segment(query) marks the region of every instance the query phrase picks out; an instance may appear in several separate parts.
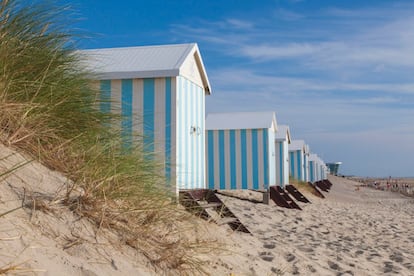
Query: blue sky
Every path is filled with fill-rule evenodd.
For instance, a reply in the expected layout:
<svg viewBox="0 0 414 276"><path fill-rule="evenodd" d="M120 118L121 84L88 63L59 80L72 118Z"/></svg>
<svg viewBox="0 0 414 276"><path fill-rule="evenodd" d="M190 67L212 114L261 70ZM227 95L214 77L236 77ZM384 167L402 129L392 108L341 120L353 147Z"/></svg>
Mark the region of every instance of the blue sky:
<svg viewBox="0 0 414 276"><path fill-rule="evenodd" d="M60 2L71 5L76 12L74 17L80 20L73 25L88 37L80 41L80 48L96 48L198 42L214 93L206 99L206 112L275 110L279 124L289 124L293 139L304 139L324 161L342 161L341 173L368 176L413 176L414 136L414 1L290 0L263 0L259 1L241 0L188 0L172 1L150 0L105 1L77 0Z"/></svg>

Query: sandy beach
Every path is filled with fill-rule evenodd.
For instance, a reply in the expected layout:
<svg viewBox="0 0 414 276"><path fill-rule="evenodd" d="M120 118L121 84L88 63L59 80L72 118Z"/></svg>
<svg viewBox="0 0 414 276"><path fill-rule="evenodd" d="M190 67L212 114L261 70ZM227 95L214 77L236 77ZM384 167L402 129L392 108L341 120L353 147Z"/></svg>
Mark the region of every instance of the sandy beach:
<svg viewBox="0 0 414 276"><path fill-rule="evenodd" d="M218 195L252 233L252 235L233 231L226 225L219 226L212 222L201 221L195 233L199 238L213 241L211 245L221 247L221 252L211 251L199 256L207 263L202 268L211 275L414 275L414 199L395 193L357 186L361 183L337 177L330 176L333 187L323 200L305 192L311 204L299 203L303 211L278 207L271 203L267 205L224 195ZM172 271L155 271L144 257L125 245L119 243L113 233L96 230L87 220L78 218L54 200L63 190L67 179L37 163L32 162L3 177L0 182L0 215L20 206L25 193L32 196L26 199L26 204L33 204L33 196L48 202L48 206L34 206L22 208L0 217L0 268L12 267L10 275L173 275ZM23 162L25 158L2 146L0 168L3 172ZM250 191L233 193L239 197L261 199L262 193Z"/></svg>
<svg viewBox="0 0 414 276"><path fill-rule="evenodd" d="M334 185L329 193L324 193L327 199L320 199L306 193L312 204L300 204L302 211L281 208L273 205L256 204L225 196L221 197L253 234L254 241L246 240L237 251L250 259L248 270L234 272L238 275L413 275L414 271L414 199L405 197L397 193L386 192L364 187L357 188L359 183L343 178L331 176L329 178ZM248 193L250 197L254 196L252 191Z"/></svg>

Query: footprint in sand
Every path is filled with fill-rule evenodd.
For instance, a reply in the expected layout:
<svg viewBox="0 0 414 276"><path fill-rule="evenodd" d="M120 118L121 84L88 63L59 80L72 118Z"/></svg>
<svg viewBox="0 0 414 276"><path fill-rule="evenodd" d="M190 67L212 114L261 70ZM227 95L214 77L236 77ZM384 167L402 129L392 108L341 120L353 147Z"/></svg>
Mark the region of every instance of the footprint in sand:
<svg viewBox="0 0 414 276"><path fill-rule="evenodd" d="M271 272L277 275L283 275L284 273L284 271L282 269L274 267L272 267L271 270Z"/></svg>
<svg viewBox="0 0 414 276"><path fill-rule="evenodd" d="M284 256L287 262L291 262L296 259L296 256L290 253L288 253Z"/></svg>
<svg viewBox="0 0 414 276"><path fill-rule="evenodd" d="M355 252L355 256L357 257L365 253L364 252L363 250L358 250L356 251Z"/></svg>
<svg viewBox="0 0 414 276"><path fill-rule="evenodd" d="M383 257L381 255L376 252L374 252L370 254L371 259L372 258L375 257Z"/></svg>
<svg viewBox="0 0 414 276"><path fill-rule="evenodd" d="M312 273L318 272L317 271L313 266L309 265L307 265L307 269Z"/></svg>
<svg viewBox="0 0 414 276"><path fill-rule="evenodd" d="M394 253L390 255L390 260L391 260L398 263L402 263L404 259L402 254L398 252L392 252Z"/></svg>
<svg viewBox="0 0 414 276"><path fill-rule="evenodd" d="M338 264L334 262L330 261L328 261L328 265L331 269L336 270L340 270L340 268Z"/></svg>
<svg viewBox="0 0 414 276"><path fill-rule="evenodd" d="M353 272L349 270L350 271L340 272L336 275L338 276L354 276L354 273Z"/></svg>
<svg viewBox="0 0 414 276"><path fill-rule="evenodd" d="M384 262L384 267L383 272L385 273L389 273L394 271L393 268L394 270L394 266L392 262Z"/></svg>
<svg viewBox="0 0 414 276"><path fill-rule="evenodd" d="M259 257L265 261L271 262L274 259L274 255L270 252L259 252Z"/></svg>
<svg viewBox="0 0 414 276"><path fill-rule="evenodd" d="M269 249L274 249L276 246L277 245L273 242L265 242L263 245L264 248Z"/></svg>
<svg viewBox="0 0 414 276"><path fill-rule="evenodd" d="M299 246L298 249L306 253L310 253L314 252L314 249L309 247Z"/></svg>

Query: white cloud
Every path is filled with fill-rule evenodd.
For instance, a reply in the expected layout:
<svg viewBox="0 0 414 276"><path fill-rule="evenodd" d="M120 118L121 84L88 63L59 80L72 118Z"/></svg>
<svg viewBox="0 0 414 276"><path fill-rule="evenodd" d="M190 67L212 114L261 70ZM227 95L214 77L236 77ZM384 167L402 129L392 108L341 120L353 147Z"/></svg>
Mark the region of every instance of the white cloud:
<svg viewBox="0 0 414 276"><path fill-rule="evenodd" d="M293 21L301 19L305 18L304 17L302 14L294 12L293 11L281 8L278 8L274 13L275 17L282 20Z"/></svg>
<svg viewBox="0 0 414 276"><path fill-rule="evenodd" d="M307 56L312 55L318 52L323 51L324 45L320 45L309 43L286 43L288 44L276 45L263 44L261 45L245 45L239 48L238 53L250 58L259 58L263 60L279 59L294 58L302 58Z"/></svg>
<svg viewBox="0 0 414 276"><path fill-rule="evenodd" d="M241 19L233 17L217 22L202 22L190 26L174 25L174 34L200 42L200 48L215 56L219 63L210 65L209 76L214 92L206 101L207 112L232 111L276 110L279 123L289 124L294 138L305 139L315 151L328 161L344 160L344 168L354 168L350 173L375 175L379 173L403 175L411 170L408 165L414 151L414 128L412 122L414 115L414 80L412 76L414 69L414 17L412 13L414 6L393 4L357 10L329 9L313 14L302 14L281 9L259 19L250 19L246 16ZM377 159L380 170L368 165ZM389 158L402 165L393 167Z"/></svg>
<svg viewBox="0 0 414 276"><path fill-rule="evenodd" d="M286 77L270 75L265 75L261 73L257 73L252 70L233 68L218 69L211 72L210 77L213 82L220 87L232 89L232 87L243 87L243 90L250 89L256 90L275 91L294 93L303 92L303 94L307 94L312 91L318 91L325 95L328 92L336 91L340 93L344 91L360 91L382 93L414 95L414 82L410 83L377 83L363 82L359 83L345 82L338 80L322 80L317 77L312 78L290 77Z"/></svg>
<svg viewBox="0 0 414 276"><path fill-rule="evenodd" d="M254 27L254 24L251 22L237 19L231 18L226 20L227 23L231 25L230 26L235 28L240 29L248 30Z"/></svg>

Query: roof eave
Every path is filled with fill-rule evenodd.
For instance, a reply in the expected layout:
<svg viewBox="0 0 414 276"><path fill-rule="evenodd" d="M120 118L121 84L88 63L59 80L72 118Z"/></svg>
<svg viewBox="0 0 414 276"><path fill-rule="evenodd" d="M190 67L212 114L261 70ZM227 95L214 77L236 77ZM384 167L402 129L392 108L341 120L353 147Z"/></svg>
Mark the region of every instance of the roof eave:
<svg viewBox="0 0 414 276"><path fill-rule="evenodd" d="M175 77L179 75L179 70L177 69L170 69L168 70L160 70L138 71L128 71L124 72L120 71L113 72L97 73L96 77L98 80L115 79L124 79L145 78L150 78L171 77Z"/></svg>

